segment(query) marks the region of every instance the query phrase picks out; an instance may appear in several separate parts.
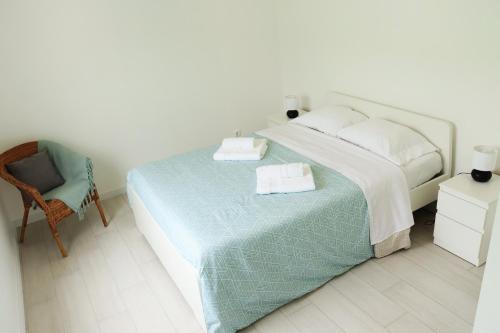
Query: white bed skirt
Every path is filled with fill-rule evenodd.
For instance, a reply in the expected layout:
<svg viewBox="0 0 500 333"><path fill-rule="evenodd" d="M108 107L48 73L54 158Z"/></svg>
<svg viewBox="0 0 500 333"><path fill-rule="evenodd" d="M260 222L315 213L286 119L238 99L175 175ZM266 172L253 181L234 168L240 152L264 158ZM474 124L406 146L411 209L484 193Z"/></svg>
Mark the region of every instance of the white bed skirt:
<svg viewBox="0 0 500 333"><path fill-rule="evenodd" d="M144 235L172 279L193 311L196 318L205 332L207 331L205 322L199 285L198 273L196 269L178 253L164 232L149 212L140 198L132 188L128 185L127 192L131 207L134 214L136 223L139 230Z"/></svg>

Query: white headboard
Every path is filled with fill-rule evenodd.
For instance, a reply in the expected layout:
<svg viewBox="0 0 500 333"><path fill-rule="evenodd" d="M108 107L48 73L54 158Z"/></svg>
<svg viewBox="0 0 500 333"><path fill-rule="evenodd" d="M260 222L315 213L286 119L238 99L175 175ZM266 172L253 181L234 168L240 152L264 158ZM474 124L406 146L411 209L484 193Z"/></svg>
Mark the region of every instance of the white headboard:
<svg viewBox="0 0 500 333"><path fill-rule="evenodd" d="M342 105L348 106L370 117L378 117L393 121L414 129L423 135L431 142L435 145L440 148L440 152L443 159L443 174L449 177L452 175L453 155L453 135L454 131L452 123L447 121L405 110L395 107L378 103L338 92L330 91L327 97L329 104Z"/></svg>

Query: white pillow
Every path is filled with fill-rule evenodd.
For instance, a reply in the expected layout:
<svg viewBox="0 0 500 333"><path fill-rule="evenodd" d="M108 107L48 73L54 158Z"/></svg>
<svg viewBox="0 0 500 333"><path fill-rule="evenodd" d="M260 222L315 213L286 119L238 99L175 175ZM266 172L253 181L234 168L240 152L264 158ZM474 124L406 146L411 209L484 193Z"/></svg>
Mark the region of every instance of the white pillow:
<svg viewBox="0 0 500 333"><path fill-rule="evenodd" d="M345 127L349 126L368 119L366 116L346 106L327 106L312 110L303 115L292 120L291 123L297 124L317 130L329 135L336 136L338 131Z"/></svg>
<svg viewBox="0 0 500 333"><path fill-rule="evenodd" d="M379 118L373 118L361 123L345 128L338 132L338 137L375 153L389 160L399 166L404 165L413 160L425 154L439 150L419 133L405 126L386 120Z"/></svg>

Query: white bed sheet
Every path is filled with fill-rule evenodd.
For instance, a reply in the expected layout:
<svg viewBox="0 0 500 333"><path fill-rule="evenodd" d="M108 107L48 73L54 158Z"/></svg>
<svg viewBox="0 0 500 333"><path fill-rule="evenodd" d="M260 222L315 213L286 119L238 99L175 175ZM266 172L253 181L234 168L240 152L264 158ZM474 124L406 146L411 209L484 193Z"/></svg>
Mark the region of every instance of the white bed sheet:
<svg viewBox="0 0 500 333"><path fill-rule="evenodd" d="M414 224L407 181L402 169L388 161L368 151L342 140L305 127L291 124L287 124L258 131L257 134L261 135L323 165L339 172L357 184L362 190L367 201L370 218L370 240L372 245L382 242L397 233L409 228Z"/></svg>
<svg viewBox="0 0 500 333"><path fill-rule="evenodd" d="M415 188L425 183L441 172L443 168L443 165L441 155L437 152L431 152L433 153L426 154L417 159L413 160L406 165L401 167L402 170L406 177L409 189Z"/></svg>

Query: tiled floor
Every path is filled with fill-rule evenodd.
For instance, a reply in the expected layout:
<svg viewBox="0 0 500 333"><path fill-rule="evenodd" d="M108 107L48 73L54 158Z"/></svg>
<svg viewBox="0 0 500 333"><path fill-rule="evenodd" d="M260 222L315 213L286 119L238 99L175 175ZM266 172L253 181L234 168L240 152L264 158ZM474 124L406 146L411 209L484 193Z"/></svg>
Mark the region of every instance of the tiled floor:
<svg viewBox="0 0 500 333"><path fill-rule="evenodd" d="M60 233L69 251L69 258L61 258L45 223L36 223L29 226L25 243L21 247L23 282L29 333L42 332L110 332L164 332L197 333L202 331L191 311L145 240L136 228L133 216L124 196L103 202L111 225L104 229L94 206L90 209L83 223L73 219L60 225ZM335 279L316 291L276 311L245 330L252 333L347 332L471 332L483 271L432 244L432 226L425 223L433 217L423 210L416 213L417 224L412 232L413 248L382 259L373 259Z"/></svg>

